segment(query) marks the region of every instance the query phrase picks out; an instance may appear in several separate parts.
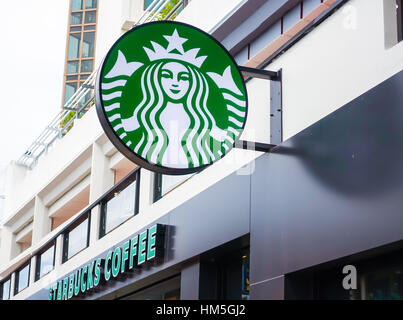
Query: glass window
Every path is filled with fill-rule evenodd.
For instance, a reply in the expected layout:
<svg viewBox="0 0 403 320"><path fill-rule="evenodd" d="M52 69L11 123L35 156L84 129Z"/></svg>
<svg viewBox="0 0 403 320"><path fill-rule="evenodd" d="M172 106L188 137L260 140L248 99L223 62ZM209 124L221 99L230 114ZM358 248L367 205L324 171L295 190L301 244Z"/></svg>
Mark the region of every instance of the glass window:
<svg viewBox="0 0 403 320"><path fill-rule="evenodd" d="M102 234L106 234L124 222L131 217L135 215L136 208L136 180L134 182L118 193L116 193L114 197L103 205L103 224L104 226Z"/></svg>
<svg viewBox="0 0 403 320"><path fill-rule="evenodd" d="M83 58L92 57L94 56L94 41L95 33L93 32L85 32L83 37L82 56Z"/></svg>
<svg viewBox="0 0 403 320"><path fill-rule="evenodd" d="M41 254L37 256L36 273L36 280L40 279L41 278L48 273L53 270L54 266L55 248L55 246L53 245Z"/></svg>
<svg viewBox="0 0 403 320"><path fill-rule="evenodd" d="M2 290L1 295L2 300L9 300L10 296L10 289L11 279L6 280L8 281L3 282L2 286Z"/></svg>
<svg viewBox="0 0 403 320"><path fill-rule="evenodd" d="M73 229L70 231L64 234L63 259L63 263L69 259L76 254L88 246L89 226L89 219L87 218Z"/></svg>
<svg viewBox="0 0 403 320"><path fill-rule="evenodd" d="M78 10L82 10L83 6L82 8L82 0L72 0L72 11Z"/></svg>
<svg viewBox="0 0 403 320"><path fill-rule="evenodd" d="M79 58L80 49L81 33L77 33L79 34L70 34L69 37L69 44L68 55L68 59L75 59Z"/></svg>
<svg viewBox="0 0 403 320"><path fill-rule="evenodd" d="M75 25L82 24L82 12L76 12L71 14L71 25Z"/></svg>
<svg viewBox="0 0 403 320"><path fill-rule="evenodd" d="M87 9L96 8L97 6L97 0L86 0L85 4L85 8Z"/></svg>
<svg viewBox="0 0 403 320"><path fill-rule="evenodd" d="M16 281L15 292L16 294L21 291L27 287L28 287L29 283L30 264L27 264L26 266L19 270L16 274Z"/></svg>
<svg viewBox="0 0 403 320"><path fill-rule="evenodd" d="M96 23L96 11L86 11L85 14L85 24Z"/></svg>
<svg viewBox="0 0 403 320"><path fill-rule="evenodd" d="M84 29L85 31L90 30L95 30L96 28L96 26L94 25L87 25L83 27L85 28Z"/></svg>
<svg viewBox="0 0 403 320"><path fill-rule="evenodd" d="M67 74L79 73L78 72L78 65L79 65L78 61L69 61L67 64Z"/></svg>
<svg viewBox="0 0 403 320"><path fill-rule="evenodd" d="M71 82L73 83L66 83L65 90L65 103L73 96L77 89L77 83L75 82Z"/></svg>
<svg viewBox="0 0 403 320"><path fill-rule="evenodd" d="M193 174L183 175L173 176L175 175L166 175L156 174L155 178L155 182L154 201L156 201L169 192L178 186L182 183L190 178Z"/></svg>
<svg viewBox="0 0 403 320"><path fill-rule="evenodd" d="M93 70L93 60L82 60L81 65L81 72L84 73L91 73Z"/></svg>

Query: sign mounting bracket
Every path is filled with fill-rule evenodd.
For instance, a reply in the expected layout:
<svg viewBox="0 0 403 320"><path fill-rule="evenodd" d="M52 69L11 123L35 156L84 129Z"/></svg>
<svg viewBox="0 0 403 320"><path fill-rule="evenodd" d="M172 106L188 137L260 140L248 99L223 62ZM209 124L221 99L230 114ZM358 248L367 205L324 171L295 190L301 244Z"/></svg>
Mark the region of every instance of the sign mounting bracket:
<svg viewBox="0 0 403 320"><path fill-rule="evenodd" d="M275 146L281 143L283 139L282 103L282 70L274 71L246 67L244 66L238 66L244 77L244 81L246 82L253 78L268 80L270 81L270 140L271 144L260 143L248 141L239 141L234 144L234 147L249 150L268 152Z"/></svg>

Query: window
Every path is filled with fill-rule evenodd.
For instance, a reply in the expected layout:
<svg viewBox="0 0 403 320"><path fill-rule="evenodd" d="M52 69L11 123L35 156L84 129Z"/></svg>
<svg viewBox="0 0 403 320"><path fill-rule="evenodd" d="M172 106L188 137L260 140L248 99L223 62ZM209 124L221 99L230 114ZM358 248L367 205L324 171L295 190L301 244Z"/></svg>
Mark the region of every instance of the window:
<svg viewBox="0 0 403 320"><path fill-rule="evenodd" d="M75 82L68 82L70 83L66 83L65 92L65 103L73 96L77 89L77 83Z"/></svg>
<svg viewBox="0 0 403 320"><path fill-rule="evenodd" d="M64 97L63 104L65 104L78 88L78 84L87 78L94 71L95 45L95 36L97 17L97 9L98 1L94 0L71 0L70 22L68 28L68 42L66 63L65 70L65 76L70 75L76 75L76 83L68 83L70 78L65 77L64 93L63 94Z"/></svg>
<svg viewBox="0 0 403 320"><path fill-rule="evenodd" d="M403 252L401 248L392 251L388 248L383 247L384 253L380 253L380 248L353 256L347 258L343 258L286 275L285 280L285 289L286 299L340 300L403 300L403 263L401 257ZM343 270L346 265L353 265L356 269L356 289L349 289L347 290L343 288L343 281L347 275Z"/></svg>
<svg viewBox="0 0 403 320"><path fill-rule="evenodd" d="M162 281L160 283L152 285L146 288L144 288L136 292L131 293L125 296L120 298L120 300L180 300L180 276L174 276L173 278Z"/></svg>
<svg viewBox="0 0 403 320"><path fill-rule="evenodd" d="M67 74L73 74L78 73L78 68L79 64L78 61L71 61L67 63Z"/></svg>
<svg viewBox="0 0 403 320"><path fill-rule="evenodd" d="M149 9L149 7L154 0L144 0L144 9L145 11L148 7Z"/></svg>
<svg viewBox="0 0 403 320"><path fill-rule="evenodd" d="M94 43L95 33L93 32L85 32L83 35L82 55L80 56L84 58L93 57L94 55Z"/></svg>
<svg viewBox="0 0 403 320"><path fill-rule="evenodd" d="M75 59L79 58L80 51L81 33L73 33L75 34L70 34L69 39L68 59Z"/></svg>
<svg viewBox="0 0 403 320"><path fill-rule="evenodd" d="M63 247L63 263L65 262L78 253L84 249L88 247L89 243L90 226L89 219L90 221L89 214L86 214L71 226L69 230L64 234Z"/></svg>
<svg viewBox="0 0 403 320"><path fill-rule="evenodd" d="M396 0L397 18L398 36L398 42L403 41L403 0Z"/></svg>
<svg viewBox="0 0 403 320"><path fill-rule="evenodd" d="M119 189L122 191L115 192L106 202L102 204L101 211L100 237L102 237L109 232L113 230L126 221L138 213L139 193L139 179L140 171L139 169L131 181L124 181L124 183Z"/></svg>
<svg viewBox="0 0 403 320"><path fill-rule="evenodd" d="M199 299L226 300L249 300L250 289L249 270L249 260L250 252L249 247L234 250L233 246L238 246L239 242L235 240L230 244L225 244L201 255L200 264L200 276ZM245 238L240 241L245 241Z"/></svg>
<svg viewBox="0 0 403 320"><path fill-rule="evenodd" d="M82 24L82 12L75 12L77 13L72 13L71 18L71 25L77 25Z"/></svg>
<svg viewBox="0 0 403 320"><path fill-rule="evenodd" d="M79 10L83 9L82 8L82 4L83 6L82 0L72 0L72 11Z"/></svg>
<svg viewBox="0 0 403 320"><path fill-rule="evenodd" d="M96 12L95 10L93 11L87 11L85 14L85 24L97 23L96 22Z"/></svg>
<svg viewBox="0 0 403 320"><path fill-rule="evenodd" d="M15 279L15 285L14 294L16 294L20 292L24 289L28 287L29 285L30 267L30 263L28 263L28 264L21 268L16 272Z"/></svg>
<svg viewBox="0 0 403 320"><path fill-rule="evenodd" d="M53 270L54 266L55 254L55 245L53 244L47 249L46 249L41 253L37 255L35 274L35 280L38 280L48 273Z"/></svg>
<svg viewBox="0 0 403 320"><path fill-rule="evenodd" d="M85 4L85 8L88 9L98 8L97 7L97 0L86 0Z"/></svg>
<svg viewBox="0 0 403 320"><path fill-rule="evenodd" d="M0 289L1 289L1 299L4 300L9 300L10 298L10 290L11 280L9 277L9 279L3 282Z"/></svg>
<svg viewBox="0 0 403 320"><path fill-rule="evenodd" d="M154 185L154 202L158 200L169 192L174 189L193 176L193 174L183 175L178 176L168 175L162 175L157 173L155 174Z"/></svg>

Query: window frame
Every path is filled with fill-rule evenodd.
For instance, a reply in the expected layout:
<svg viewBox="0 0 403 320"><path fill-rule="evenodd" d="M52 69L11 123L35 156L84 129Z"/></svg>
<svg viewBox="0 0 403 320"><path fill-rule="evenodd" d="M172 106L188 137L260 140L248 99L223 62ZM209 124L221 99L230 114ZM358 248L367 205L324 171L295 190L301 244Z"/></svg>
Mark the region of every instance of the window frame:
<svg viewBox="0 0 403 320"><path fill-rule="evenodd" d="M10 300L11 296L11 276L7 277L6 279L2 280L2 281L0 285L0 300ZM4 284L9 281L10 281L8 292L8 299L3 299L4 288Z"/></svg>
<svg viewBox="0 0 403 320"><path fill-rule="evenodd" d="M91 216L90 211L88 211L71 224L63 233L62 258L62 264L63 264L89 247L90 241L91 220ZM86 246L84 248L80 249L80 250L69 257L68 249L69 241L69 234L88 218Z"/></svg>
<svg viewBox="0 0 403 320"><path fill-rule="evenodd" d="M82 8L79 10L72 10L72 0L70 0L69 16L66 41L66 49L64 73L63 85L62 100L62 107L70 99L66 99L66 84L75 82L77 87L76 92L79 88L79 85L82 80L86 80L88 77L94 70L96 51L96 47L98 16L99 1L96 2L96 7L86 9L86 0L82 0ZM78 53L78 58L69 59L68 55L70 42L69 44L70 34L80 34L80 41ZM93 55L90 57L82 57L83 49L84 37L85 33L91 33L92 31L94 33L93 50ZM81 67L82 61L86 60L92 60L93 68L91 72L81 72ZM78 68L76 73L67 73L67 67L69 62L78 62ZM72 13L81 13L82 15L81 24L71 24L72 20ZM87 12L95 12L95 23L85 23L85 17ZM79 79L72 81L67 80L67 76L72 76L77 75ZM72 26L77 30L71 30ZM79 28L80 30L76 29Z"/></svg>
<svg viewBox="0 0 403 320"><path fill-rule="evenodd" d="M28 262L23 265L15 271L14 290L14 295L16 295L21 292L23 291L30 286L31 267L31 261L29 258ZM19 274L20 272L27 267L28 265L28 275L27 286L19 290L19 279L20 281Z"/></svg>
<svg viewBox="0 0 403 320"><path fill-rule="evenodd" d="M103 238L106 235L110 233L135 216L139 213L139 208L140 186L140 174L141 170L139 169L133 177L129 179L122 181L121 185L112 193L107 195L104 201L100 205L100 214L99 235L99 239ZM106 220L107 216L106 205L108 201L112 200L115 196L115 192L120 192L124 190L134 182L136 182L134 201L135 201L134 206L134 214L107 232L106 231Z"/></svg>
<svg viewBox="0 0 403 320"><path fill-rule="evenodd" d="M56 252L56 241L52 241L54 242L51 242L39 252L36 254L35 271L35 278L34 280L35 282L42 278L54 270L55 266ZM41 258L42 254L49 250L53 245L53 268L49 271L41 276L40 275L40 270Z"/></svg>

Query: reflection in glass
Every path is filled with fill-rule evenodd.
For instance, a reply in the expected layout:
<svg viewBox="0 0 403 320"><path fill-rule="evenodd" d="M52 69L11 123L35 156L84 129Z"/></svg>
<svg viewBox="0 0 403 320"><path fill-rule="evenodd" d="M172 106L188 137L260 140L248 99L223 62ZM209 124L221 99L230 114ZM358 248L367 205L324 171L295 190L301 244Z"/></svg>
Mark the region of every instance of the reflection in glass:
<svg viewBox="0 0 403 320"><path fill-rule="evenodd" d="M85 14L85 24L94 23L96 22L96 11L87 11Z"/></svg>
<svg viewBox="0 0 403 320"><path fill-rule="evenodd" d="M82 24L82 12L76 12L71 14L71 25L75 25Z"/></svg>
<svg viewBox="0 0 403 320"><path fill-rule="evenodd" d="M39 261L39 278L41 278L48 273L53 270L54 266L54 256L55 248L56 247L52 246L44 252L38 257Z"/></svg>
<svg viewBox="0 0 403 320"><path fill-rule="evenodd" d="M76 32L80 31L81 33L82 27L80 26L74 26L70 27L70 32Z"/></svg>
<svg viewBox="0 0 403 320"><path fill-rule="evenodd" d="M84 73L89 73L93 71L93 60L83 60L81 63L81 72Z"/></svg>
<svg viewBox="0 0 403 320"><path fill-rule="evenodd" d="M26 266L18 272L18 285L17 287L19 292L27 287L28 287L29 281L29 274L30 266L29 264Z"/></svg>
<svg viewBox="0 0 403 320"><path fill-rule="evenodd" d="M107 233L118 226L125 221L131 217L135 215L135 207L136 181L135 181L127 187L118 194L113 198L106 203L104 207L105 219L105 233Z"/></svg>
<svg viewBox="0 0 403 320"><path fill-rule="evenodd" d="M90 30L95 30L96 28L96 26L94 25L87 25L83 27L85 28L84 29L85 31Z"/></svg>
<svg viewBox="0 0 403 320"><path fill-rule="evenodd" d="M193 174L190 174L186 175L176 175L178 176L170 175L163 175L161 181L162 179L161 190L161 196L165 195L167 193L185 181L190 178Z"/></svg>
<svg viewBox="0 0 403 320"><path fill-rule="evenodd" d="M5 281L2 286L2 300L9 300L10 296L10 287L11 281L10 279L6 281Z"/></svg>
<svg viewBox="0 0 403 320"><path fill-rule="evenodd" d="M65 103L73 96L76 91L77 87L77 83L75 82L71 82L73 83L66 83L65 90Z"/></svg>
<svg viewBox="0 0 403 320"><path fill-rule="evenodd" d="M87 218L80 224L75 228L68 233L68 238L67 259L69 259L83 249L87 247L88 243L88 218Z"/></svg>
<svg viewBox="0 0 403 320"><path fill-rule="evenodd" d="M72 0L72 11L78 10L82 10L82 0Z"/></svg>
<svg viewBox="0 0 403 320"><path fill-rule="evenodd" d="M85 32L83 38L82 52L82 56L83 58L92 57L94 56L94 39L95 33L93 32Z"/></svg>
<svg viewBox="0 0 403 320"><path fill-rule="evenodd" d="M68 60L69 59L75 59L79 58L80 47L81 35L80 33L77 34L70 34L69 39Z"/></svg>
<svg viewBox="0 0 403 320"><path fill-rule="evenodd" d="M87 9L96 8L97 6L97 0L86 0L85 4L85 8Z"/></svg>
<svg viewBox="0 0 403 320"><path fill-rule="evenodd" d="M66 81L77 80L78 80L78 75L74 75L70 76L66 76Z"/></svg>
<svg viewBox="0 0 403 320"><path fill-rule="evenodd" d="M154 285L153 286L122 298L122 300L180 300L180 287L181 285L180 280L180 276L174 278L169 280L165 280L164 282Z"/></svg>
<svg viewBox="0 0 403 320"><path fill-rule="evenodd" d="M69 61L67 64L67 74L79 73L78 72L78 61Z"/></svg>

